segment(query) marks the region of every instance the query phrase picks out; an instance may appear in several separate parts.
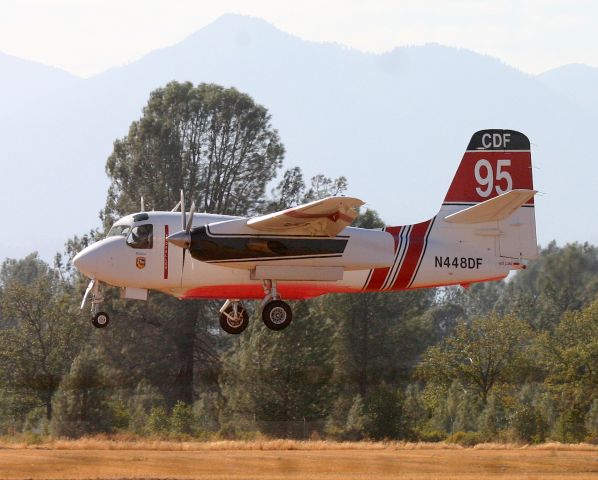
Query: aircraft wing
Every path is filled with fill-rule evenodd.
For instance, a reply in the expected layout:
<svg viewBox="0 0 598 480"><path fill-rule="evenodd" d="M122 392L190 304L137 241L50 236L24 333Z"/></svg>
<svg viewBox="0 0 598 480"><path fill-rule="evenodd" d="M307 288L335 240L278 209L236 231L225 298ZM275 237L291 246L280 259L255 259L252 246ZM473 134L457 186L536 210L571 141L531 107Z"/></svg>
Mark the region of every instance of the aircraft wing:
<svg viewBox="0 0 598 480"><path fill-rule="evenodd" d="M255 230L278 231L295 235L324 236L335 236L346 227L352 223L358 215L358 208L365 203L359 199L348 197L336 196L338 197L329 197L306 204L247 220L247 225Z"/></svg>

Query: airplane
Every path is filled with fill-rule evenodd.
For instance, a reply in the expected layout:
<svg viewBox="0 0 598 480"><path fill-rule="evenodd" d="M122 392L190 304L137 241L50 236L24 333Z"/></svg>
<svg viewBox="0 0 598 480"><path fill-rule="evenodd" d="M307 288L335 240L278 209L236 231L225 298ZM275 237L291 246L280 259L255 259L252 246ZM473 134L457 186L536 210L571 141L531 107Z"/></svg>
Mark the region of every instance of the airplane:
<svg viewBox="0 0 598 480"><path fill-rule="evenodd" d="M325 294L392 291L455 285L469 286L474 283L504 279L512 270L525 269L527 261L537 258L536 232L530 142L524 134L513 130L491 129L476 132L472 137L438 213L432 218L420 223L375 229L350 227L364 202L355 197L334 196L266 215L249 218L195 212L194 202L187 216L182 191L180 203L170 212L143 211L126 216L115 222L105 238L87 247L75 256L73 263L80 272L91 279L83 298L82 309L90 292L92 296L92 323L97 329L109 325L109 315L100 309L103 299L101 283L121 288L121 298L146 300L151 289L182 299L225 299L219 312L220 328L231 334L239 334L247 328L249 318L242 300L262 299L262 320L269 329L280 332L292 322L292 309L285 300L307 299Z"/></svg>

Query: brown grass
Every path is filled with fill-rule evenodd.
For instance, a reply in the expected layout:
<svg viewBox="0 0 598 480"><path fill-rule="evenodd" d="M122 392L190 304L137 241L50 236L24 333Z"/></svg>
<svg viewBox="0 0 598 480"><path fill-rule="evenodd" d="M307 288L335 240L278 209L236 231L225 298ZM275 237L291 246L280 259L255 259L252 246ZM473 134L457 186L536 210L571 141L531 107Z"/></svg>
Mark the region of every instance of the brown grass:
<svg viewBox="0 0 598 480"><path fill-rule="evenodd" d="M382 479L440 479L444 480L537 479L598 479L598 446L585 444L569 445L554 443L535 446L506 444L481 444L471 448L441 443L299 441L285 440L182 442L126 438L93 437L76 440L47 440L34 444L6 439L0 443L0 480L16 480L158 479L287 479L291 480Z"/></svg>
<svg viewBox="0 0 598 480"><path fill-rule="evenodd" d="M115 435L111 436L100 435L75 439L40 439L33 441L27 438L0 438L0 449L89 450L137 450L160 451L306 451L351 450L359 451L364 450L462 450L467 448L477 450L520 450L524 449L556 451L579 451L598 452L598 445L584 443L576 444L566 444L555 442L536 445L505 443L482 443L469 448L457 444L441 442L428 443L424 442L378 441L341 442L326 440L315 440L305 441L286 439L270 439L254 440L176 441L172 440L139 438Z"/></svg>

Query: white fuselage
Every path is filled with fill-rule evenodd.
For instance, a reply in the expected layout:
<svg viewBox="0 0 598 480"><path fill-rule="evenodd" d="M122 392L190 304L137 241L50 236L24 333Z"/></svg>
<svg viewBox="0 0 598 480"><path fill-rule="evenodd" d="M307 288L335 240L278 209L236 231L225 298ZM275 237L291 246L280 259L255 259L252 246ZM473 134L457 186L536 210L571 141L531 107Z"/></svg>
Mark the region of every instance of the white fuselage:
<svg viewBox="0 0 598 480"><path fill-rule="evenodd" d="M315 238L258 233L245 224L248 219L210 214L194 214L192 228L206 226L206 241L225 239L230 242L241 242L261 255L254 258L200 261L192 258L189 251L185 252L185 263L183 268L184 250L167 241L167 236L181 230L181 214L168 212L150 212L126 216L115 223L108 237L91 245L78 255L77 266L86 276L124 289L124 297L135 298L139 290L156 290L181 298L263 298L263 280L277 280L279 293L286 299L308 298L326 293L393 290L479 282L505 277L511 269L519 267L518 259L501 255L499 238L493 232L494 225L453 226L442 219L459 207L444 206L435 219L420 224L376 230L347 227L331 240L339 242L339 248L322 253L279 256L267 252L290 238L296 243L311 242ZM137 243L130 233L137 227L144 227L134 231L146 233L151 230L151 238Z"/></svg>

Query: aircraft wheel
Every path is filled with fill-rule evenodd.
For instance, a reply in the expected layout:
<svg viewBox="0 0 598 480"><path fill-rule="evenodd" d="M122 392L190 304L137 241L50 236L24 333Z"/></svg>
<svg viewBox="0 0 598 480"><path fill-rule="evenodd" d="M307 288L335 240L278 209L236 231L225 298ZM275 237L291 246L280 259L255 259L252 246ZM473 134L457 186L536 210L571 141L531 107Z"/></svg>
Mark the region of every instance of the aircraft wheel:
<svg viewBox="0 0 598 480"><path fill-rule="evenodd" d="M267 303L262 310L262 320L268 328L275 331L279 331L285 329L292 322L292 311L290 306L286 302L279 300L274 300Z"/></svg>
<svg viewBox="0 0 598 480"><path fill-rule="evenodd" d="M220 313L220 327L226 332L230 334L240 334L247 328L249 320L248 314L245 308L241 304L235 305L231 304L224 312Z"/></svg>
<svg viewBox="0 0 598 480"><path fill-rule="evenodd" d="M97 328L104 328L108 325L110 320L108 314L100 311L92 316L92 324Z"/></svg>

